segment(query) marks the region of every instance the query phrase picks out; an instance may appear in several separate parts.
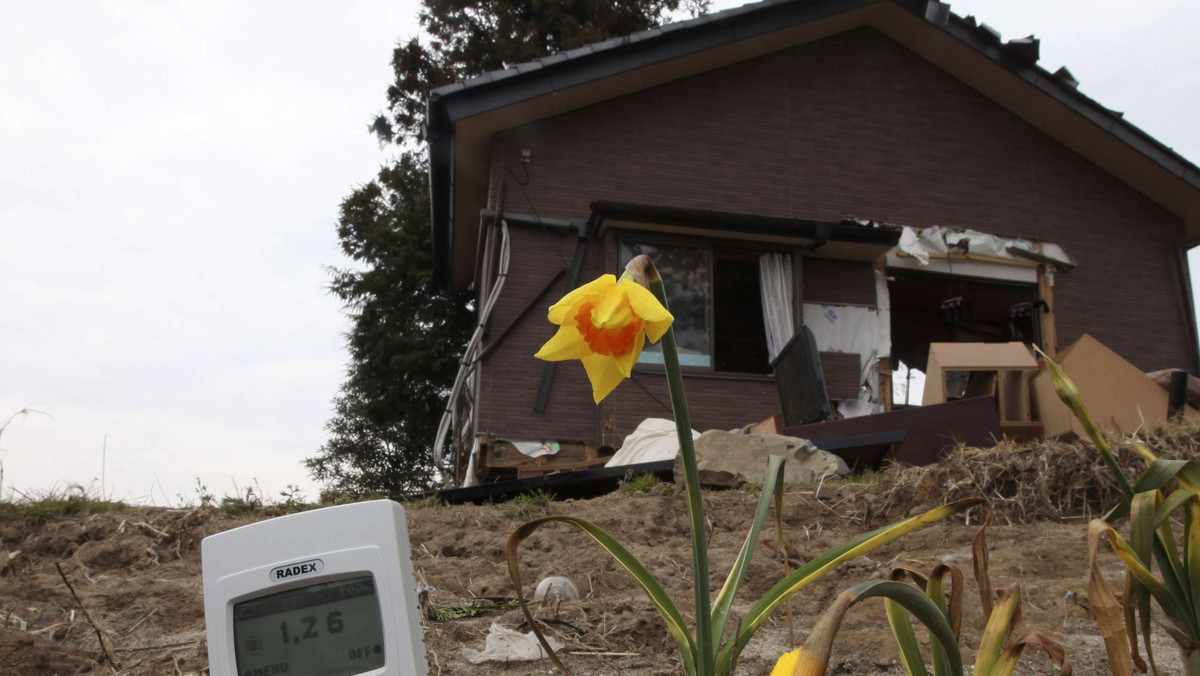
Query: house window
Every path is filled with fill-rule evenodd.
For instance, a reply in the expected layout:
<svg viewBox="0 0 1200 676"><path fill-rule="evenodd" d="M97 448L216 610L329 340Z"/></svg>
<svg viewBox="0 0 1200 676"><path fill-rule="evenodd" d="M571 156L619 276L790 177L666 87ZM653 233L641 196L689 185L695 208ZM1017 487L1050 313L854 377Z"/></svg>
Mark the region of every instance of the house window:
<svg viewBox="0 0 1200 676"><path fill-rule="evenodd" d="M622 240L620 247L621 270L635 255L651 256L663 279L669 307L675 318L674 328L681 366L720 372L745 373L770 373L764 326L757 252L701 245ZM639 360L639 364L662 364L661 346L647 344Z"/></svg>

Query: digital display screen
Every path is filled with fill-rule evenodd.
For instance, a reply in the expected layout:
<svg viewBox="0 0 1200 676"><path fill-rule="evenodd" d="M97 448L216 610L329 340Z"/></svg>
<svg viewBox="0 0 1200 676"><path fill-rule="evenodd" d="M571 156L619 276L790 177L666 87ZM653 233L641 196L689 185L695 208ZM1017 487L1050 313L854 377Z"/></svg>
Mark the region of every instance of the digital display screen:
<svg viewBox="0 0 1200 676"><path fill-rule="evenodd" d="M290 676L350 676L384 667L384 637L378 597L373 576L366 576L321 583L257 598L235 604L233 625L238 676L264 676L270 674L286 674Z"/></svg>

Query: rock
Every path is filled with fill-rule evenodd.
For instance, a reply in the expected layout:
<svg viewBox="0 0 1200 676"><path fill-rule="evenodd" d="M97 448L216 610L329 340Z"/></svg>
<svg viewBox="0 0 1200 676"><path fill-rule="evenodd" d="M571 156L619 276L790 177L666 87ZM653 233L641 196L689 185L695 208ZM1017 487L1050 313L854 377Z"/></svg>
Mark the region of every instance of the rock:
<svg viewBox="0 0 1200 676"><path fill-rule="evenodd" d="M780 435L737 434L719 430L708 430L695 441L698 466L702 486L729 488L762 483L767 469L768 456L777 455L787 459L784 472L784 483L813 483L825 476L829 477L848 474L850 470L839 456L819 450L808 440ZM684 474L681 454L675 461L675 480L682 482Z"/></svg>

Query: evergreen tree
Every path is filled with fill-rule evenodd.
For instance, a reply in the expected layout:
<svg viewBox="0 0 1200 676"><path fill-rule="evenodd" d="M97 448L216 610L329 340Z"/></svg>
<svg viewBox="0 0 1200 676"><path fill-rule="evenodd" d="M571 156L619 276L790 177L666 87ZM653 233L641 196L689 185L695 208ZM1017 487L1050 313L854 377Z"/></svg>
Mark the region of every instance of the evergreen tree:
<svg viewBox="0 0 1200 676"><path fill-rule="evenodd" d="M337 232L343 249L357 267L332 270L331 291L343 301L353 325L346 338L350 355L347 377L335 399L333 416L326 426L330 438L306 464L313 476L335 492L410 491L430 487L438 476L431 457L435 433L475 318L469 292L437 289L432 284L432 252L427 163L422 145L426 96L432 88L572 48L653 27L680 7L680 0L423 0L420 21L425 32L398 45L392 54L394 81L387 91L388 109L369 126L382 143L399 151L397 160L382 168L374 180L354 190L342 203ZM694 15L706 12L709 0L682 0L684 7Z"/></svg>

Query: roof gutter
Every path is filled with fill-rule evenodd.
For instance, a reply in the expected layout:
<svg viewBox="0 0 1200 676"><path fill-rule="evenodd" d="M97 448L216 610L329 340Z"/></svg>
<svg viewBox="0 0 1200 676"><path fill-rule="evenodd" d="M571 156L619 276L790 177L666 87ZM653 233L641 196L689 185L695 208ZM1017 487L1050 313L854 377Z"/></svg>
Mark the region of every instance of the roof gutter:
<svg viewBox="0 0 1200 676"><path fill-rule="evenodd" d="M453 220L450 212L453 207L454 192L453 188L454 152L454 126L443 108L438 105L439 96L435 93L430 95L428 102L426 136L429 146L430 208L432 222L433 270L433 283L435 288L448 289Z"/></svg>
<svg viewBox="0 0 1200 676"><path fill-rule="evenodd" d="M813 240L816 244L830 241L893 247L898 244L902 231L901 227L886 224L866 223L845 219L837 222L772 217L714 211L602 201L597 201L590 204L593 214L590 224L592 228L599 228L605 220L629 221L639 223L683 227L720 232L734 231L752 235L794 237Z"/></svg>

